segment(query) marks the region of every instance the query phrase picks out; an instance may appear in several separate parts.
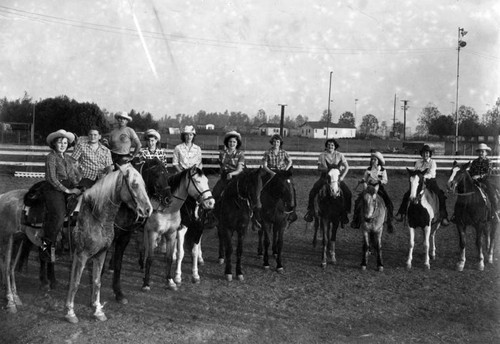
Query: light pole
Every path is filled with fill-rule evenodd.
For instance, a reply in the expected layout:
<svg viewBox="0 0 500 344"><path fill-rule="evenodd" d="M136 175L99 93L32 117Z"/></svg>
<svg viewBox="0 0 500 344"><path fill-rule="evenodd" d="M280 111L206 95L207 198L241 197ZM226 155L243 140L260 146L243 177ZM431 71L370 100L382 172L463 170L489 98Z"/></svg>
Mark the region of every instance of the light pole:
<svg viewBox="0 0 500 344"><path fill-rule="evenodd" d="M358 100L359 99L355 98L355 104L354 119L354 126L356 126L356 122L357 110L357 104Z"/></svg>
<svg viewBox="0 0 500 344"><path fill-rule="evenodd" d="M332 77L333 71L330 72L329 85L329 93L328 98L327 117L327 126L326 137L328 140L329 130L329 123L331 119L330 111L331 93L331 87Z"/></svg>
<svg viewBox="0 0 500 344"><path fill-rule="evenodd" d="M459 93L459 63L460 49L466 46L466 42L462 40L462 37L466 35L467 33L468 32L463 29L465 28L458 28L457 51L457 75L456 90L455 113L455 150L456 154L459 151L458 146L458 128L459 124L458 121L459 99L458 101Z"/></svg>

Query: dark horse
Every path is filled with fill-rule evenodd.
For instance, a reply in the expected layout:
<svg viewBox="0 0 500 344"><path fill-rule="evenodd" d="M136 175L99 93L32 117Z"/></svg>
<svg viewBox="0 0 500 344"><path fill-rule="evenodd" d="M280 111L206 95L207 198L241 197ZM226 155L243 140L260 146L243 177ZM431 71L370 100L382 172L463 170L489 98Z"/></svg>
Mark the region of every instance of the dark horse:
<svg viewBox="0 0 500 344"><path fill-rule="evenodd" d="M407 211L407 216L410 235L410 241L408 257L406 265L407 269L411 269L412 265L415 233L415 228L419 227L423 229L424 235L424 247L425 251L424 264L427 269L430 269L430 263L429 258L434 259L436 254L435 239L435 234L440 226L439 200L436 194L426 187L424 176L427 173L427 169L423 171L413 171L407 168L409 174L410 190L410 200Z"/></svg>
<svg viewBox="0 0 500 344"><path fill-rule="evenodd" d="M473 226L476 231L476 245L479 257L478 270L484 270L483 237L486 241L487 263L493 263L493 257L496 227L498 224L498 216L491 216L491 203L485 195L475 183L468 171L471 162L459 166L455 161L452 168L448 183L448 190L455 192L457 196L457 200L454 209L454 220L459 234L460 254L460 259L457 265L457 270L462 271L464 267L466 259L465 255L466 241L466 230L467 226Z"/></svg>
<svg viewBox="0 0 500 344"><path fill-rule="evenodd" d="M262 210L261 214L262 226L259 232L258 255L263 257L263 265L265 269L269 269L269 260L268 249L271 242L271 234L272 236L272 252L276 259L277 269L278 273L284 273L284 268L282 262L282 253L284 232L289 223L288 219L291 213L295 210L296 204L296 195L294 186L291 179L292 175L292 170L277 171L275 175L267 178L264 182L261 194Z"/></svg>
<svg viewBox="0 0 500 344"><path fill-rule="evenodd" d="M128 302L123 293L120 282L123 257L125 250L129 243L133 233L144 225L143 221L138 221L134 211L129 208L126 204L122 203L117 214L114 227L115 233L113 257L110 262L110 266L113 271L113 281L112 285L116 300L123 304L127 304ZM158 158L145 160L142 164L134 161L134 166L141 174L145 184L147 193L153 206L153 212L155 213L164 211L168 206L167 202L168 200L167 194L168 184L168 173L164 165ZM142 264L142 259L139 257L139 264Z"/></svg>
<svg viewBox="0 0 500 344"><path fill-rule="evenodd" d="M326 183L321 187L316 196L314 201L315 219L315 232L313 242L314 245L316 241L317 229L321 229L322 237L322 255L321 266L325 269L327 262L328 255L332 263L336 263L335 246L336 236L343 210L343 202L339 179L340 173L338 166L331 166L326 176Z"/></svg>
<svg viewBox="0 0 500 344"><path fill-rule="evenodd" d="M219 255L219 262L223 263L225 257L225 274L228 281L232 281L232 272L231 257L233 249L232 244L232 238L235 232L237 236L236 265L236 274L239 281L243 280L243 273L241 264L243 249L243 243L249 223L253 214L258 215L262 207L260 199L260 194L262 190L262 177L266 171L261 168L252 170L246 170L231 180L224 190L220 198L216 203L216 215L218 219Z"/></svg>

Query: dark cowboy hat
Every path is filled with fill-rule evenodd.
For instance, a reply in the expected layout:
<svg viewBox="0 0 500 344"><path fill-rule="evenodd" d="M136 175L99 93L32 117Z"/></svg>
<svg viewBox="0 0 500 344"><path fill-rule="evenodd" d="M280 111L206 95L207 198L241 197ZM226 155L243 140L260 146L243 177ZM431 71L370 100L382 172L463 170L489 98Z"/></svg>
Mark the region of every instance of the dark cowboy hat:
<svg viewBox="0 0 500 344"><path fill-rule="evenodd" d="M426 145L423 146L420 151L420 155L421 155L425 152L427 151L431 153L429 154L432 155L433 151L433 150L430 146L426 144Z"/></svg>
<svg viewBox="0 0 500 344"><path fill-rule="evenodd" d="M277 134L274 134L271 138L269 142L272 144L274 140L279 140L282 146L283 144L284 143L282 138L281 135Z"/></svg>

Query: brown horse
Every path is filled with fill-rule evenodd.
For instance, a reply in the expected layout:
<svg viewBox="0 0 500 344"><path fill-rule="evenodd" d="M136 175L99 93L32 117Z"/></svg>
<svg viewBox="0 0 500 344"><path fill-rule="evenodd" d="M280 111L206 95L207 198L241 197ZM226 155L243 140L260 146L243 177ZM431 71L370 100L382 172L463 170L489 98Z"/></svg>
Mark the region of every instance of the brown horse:
<svg viewBox="0 0 500 344"><path fill-rule="evenodd" d="M74 301L85 265L88 259L93 259L93 277L92 304L95 308L94 317L101 321L107 320L103 310L103 306L100 302L101 275L107 251L113 242L114 236L114 220L122 202L127 204L130 208L135 210L138 217L149 217L154 210L146 191L144 181L139 172L129 164L121 165L118 170L108 174L96 182L94 186L85 191L77 221L77 226L73 229L74 252L69 289L66 304L67 310L66 319L72 323L78 323L74 310Z"/></svg>
<svg viewBox="0 0 500 344"><path fill-rule="evenodd" d="M455 161L452 168L448 183L448 190L455 192L457 196L454 211L454 220L459 235L460 255L460 259L456 267L458 271L463 271L466 259L465 253L466 243L466 229L468 225L474 227L476 234L476 245L478 252L478 270L484 271L483 238L486 242L486 248L487 262L493 264L493 257L496 227L498 226L498 215L492 214L491 209L491 204L483 192L475 183L468 171L471 162L459 166Z"/></svg>

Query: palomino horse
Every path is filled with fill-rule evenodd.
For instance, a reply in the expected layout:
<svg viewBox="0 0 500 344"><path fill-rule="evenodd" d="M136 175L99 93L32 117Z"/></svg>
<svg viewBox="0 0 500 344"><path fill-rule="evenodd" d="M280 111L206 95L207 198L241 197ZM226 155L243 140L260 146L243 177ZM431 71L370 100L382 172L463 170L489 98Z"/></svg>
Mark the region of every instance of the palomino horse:
<svg viewBox="0 0 500 344"><path fill-rule="evenodd" d="M247 229L252 217L259 215L262 207L260 196L262 189L262 177L266 171L263 168L251 170L245 170L244 172L232 179L223 192L216 205L216 213L218 220L219 254L219 262L223 263L225 257L225 274L228 281L232 281L232 272L231 257L233 249L232 242L232 238L235 233L237 234L236 263L236 275L239 281L243 280L242 262L243 244Z"/></svg>
<svg viewBox="0 0 500 344"><path fill-rule="evenodd" d="M268 249L271 242L271 234L272 236L272 252L275 257L278 273L284 273L284 268L282 262L282 253L284 232L289 223L288 219L291 213L295 210L296 204L296 198L295 189L291 179L292 175L292 170L277 171L275 175L264 181L264 183L261 194L262 210L261 214L262 220L262 226L258 233L259 237L258 250L258 255L263 257L263 265L265 269L269 269L269 260Z"/></svg>
<svg viewBox="0 0 500 344"><path fill-rule="evenodd" d="M186 233L186 227L181 227L181 219L180 210L189 195L193 197L199 205L206 209L213 209L215 204L214 200L209 187L207 177L203 174L202 170L196 167L192 167L173 176L169 180L173 201L169 207L156 212L149 218L144 227L145 263L145 272L142 289L146 291L150 290L150 272L154 250L162 236L166 238L167 248L166 250L167 282L170 289L177 290L177 283L181 283L181 262L184 255L183 240ZM192 278L194 282L199 282L200 278L198 274L197 246L193 247L193 261ZM172 278L171 270L173 263L174 253L176 246L177 241L177 265L175 279Z"/></svg>
<svg viewBox="0 0 500 344"><path fill-rule="evenodd" d="M430 258L435 259L436 252L435 241L435 235L440 226L439 211L439 200L437 195L429 189L425 187L424 175L427 173L427 169L423 171L413 171L407 168L409 175L410 189L409 204L407 210L407 218L410 234L410 243L408 256L406 264L407 269L411 269L413 256L415 233L415 228L419 227L423 229L424 239L424 247L425 253L424 260L424 264L427 269L430 269Z"/></svg>
<svg viewBox="0 0 500 344"><path fill-rule="evenodd" d="M77 219L77 226L73 229L74 252L69 289L66 304L67 310L66 319L72 323L78 323L74 310L74 300L87 259L93 259L93 277L92 304L95 308L94 317L102 322L107 319L103 311L103 306L100 302L101 272L106 258L106 254L114 239L114 220L122 202L127 204L140 217L147 217L151 215L153 209L145 188L144 182L138 171L129 164L121 165L118 170L108 174L96 182L94 186L84 192L80 212Z"/></svg>
<svg viewBox="0 0 500 344"><path fill-rule="evenodd" d="M136 222L135 213L126 204L122 204L115 219L115 229L114 250L112 259L110 263L113 270L113 290L115 294L115 299L122 304L127 304L128 302L123 293L120 282L121 278L122 261L125 250L129 243L133 232L143 226L144 222ZM153 214L145 221L155 221L154 218L163 212L168 206L167 202L168 178L168 173L162 162L158 159L148 159L142 163L136 165L144 180L147 193L153 206ZM139 261L142 263L142 256Z"/></svg>
<svg viewBox="0 0 500 344"><path fill-rule="evenodd" d="M314 245L316 241L317 230L320 229L322 234L322 252L321 267L326 268L328 256L331 262L335 264L336 262L335 248L336 236L343 209L343 202L339 179L340 173L338 166L329 166L330 168L327 174L325 183L318 192L314 200L315 218L315 231L313 241Z"/></svg>
<svg viewBox="0 0 500 344"><path fill-rule="evenodd" d="M460 259L457 265L457 271L463 271L466 259L465 253L466 245L466 230L467 226L473 226L476 231L476 244L479 259L478 266L478 270L484 271L483 236L486 241L487 263L493 263L493 257L496 226L498 225L498 218L496 215L491 220L491 203L472 179L467 169L469 168L470 162L459 166L455 160L448 182L448 190L455 192L457 197L454 209L455 223L459 234L460 254Z"/></svg>
<svg viewBox="0 0 500 344"><path fill-rule="evenodd" d="M377 267L378 271L383 271L382 247L381 238L382 240L383 227L386 215L386 207L384 201L378 194L379 184L375 185L368 185L362 194L361 202L362 216L360 217L361 221L361 228L363 231L363 253L361 266L362 270L366 270L368 257L370 253L370 247L374 248L377 258Z"/></svg>

